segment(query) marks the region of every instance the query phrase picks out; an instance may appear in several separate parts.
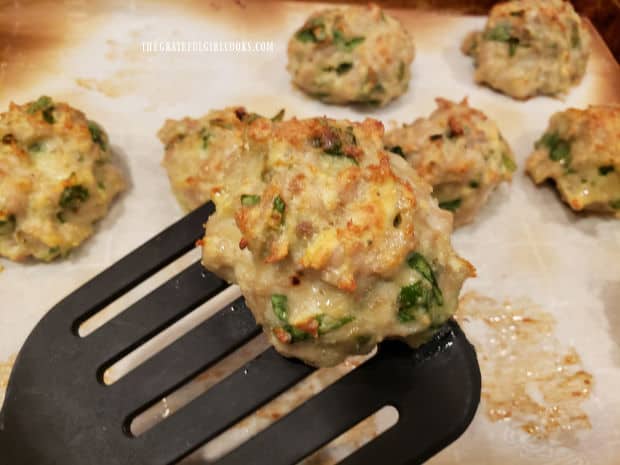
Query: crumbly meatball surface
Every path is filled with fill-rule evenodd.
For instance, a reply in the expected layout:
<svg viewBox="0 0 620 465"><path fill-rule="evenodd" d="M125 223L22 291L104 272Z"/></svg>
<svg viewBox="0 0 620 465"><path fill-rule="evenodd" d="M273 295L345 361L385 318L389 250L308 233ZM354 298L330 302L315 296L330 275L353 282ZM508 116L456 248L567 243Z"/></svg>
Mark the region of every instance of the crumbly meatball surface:
<svg viewBox="0 0 620 465"><path fill-rule="evenodd" d="M125 188L125 182L120 170L113 162L107 135L97 123L88 120L84 114L65 103L56 102L44 95L36 101L21 105L11 104L8 112L0 113L0 255L17 261L32 257L46 262L65 255L80 244L93 233L93 224L105 215L114 197Z"/></svg>
<svg viewBox="0 0 620 465"><path fill-rule="evenodd" d="M427 118L422 118L386 133L384 138L385 148L405 158L421 177L433 186L433 196L438 199L439 206L453 212L455 227L471 222L487 200L492 191L502 182L510 182L516 165L513 153L496 124L482 112L469 106L466 98L460 104L440 98L436 100L438 108Z"/></svg>
<svg viewBox="0 0 620 465"><path fill-rule="evenodd" d="M482 32L473 32L466 37L462 46L463 52L473 57L475 62L475 80L518 99L525 99L538 95L556 95L565 93L573 86L580 82L585 73L590 52L590 36L583 22L570 3L563 0L515 0L495 5L489 15L487 24Z"/></svg>
<svg viewBox="0 0 620 465"><path fill-rule="evenodd" d="M545 133L536 144L535 149L527 161L526 170L535 183L539 184L549 179L553 180L562 198L575 211L587 210L610 213L620 219L620 106L592 106L585 110L571 109L554 114Z"/></svg>
<svg viewBox="0 0 620 465"><path fill-rule="evenodd" d="M248 113L243 106L211 111L199 119L185 118L181 120L167 120L157 135L165 146L163 165L167 172L173 192L181 205L187 211L193 210L214 197L230 183L230 170L240 159L248 125L257 119L264 117L254 113ZM283 109L271 119L280 120L284 115Z"/></svg>
<svg viewBox="0 0 620 465"><path fill-rule="evenodd" d="M410 66L414 58L414 46L412 38L400 22L373 4L366 7L335 8L322 10L312 14L290 40L288 46L288 69L292 76L294 84L310 95L325 102L339 104L356 103L382 106L406 92L411 75Z"/></svg>
<svg viewBox="0 0 620 465"><path fill-rule="evenodd" d="M383 127L379 121L368 119L362 123L317 118L274 123L264 119L255 121L248 126L246 145L236 169L234 187L215 198L216 212L208 219L203 244L203 263L206 268L239 285L249 307L278 351L317 366L335 365L350 355L367 353L384 338L402 338L414 344L425 340L454 312L463 280L474 273L473 267L455 253L450 244L451 215L438 207L430 192L430 186L419 178L405 161L384 151L382 147Z"/></svg>

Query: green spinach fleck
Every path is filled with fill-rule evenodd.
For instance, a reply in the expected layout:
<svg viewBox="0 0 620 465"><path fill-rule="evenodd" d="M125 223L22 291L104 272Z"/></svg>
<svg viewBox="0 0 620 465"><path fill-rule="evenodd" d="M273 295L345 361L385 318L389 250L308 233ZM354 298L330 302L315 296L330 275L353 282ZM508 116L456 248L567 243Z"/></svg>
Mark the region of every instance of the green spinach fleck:
<svg viewBox="0 0 620 465"><path fill-rule="evenodd" d="M284 215L285 210L286 206L285 203L282 198L278 195L277 194L273 201L273 209L281 215Z"/></svg>
<svg viewBox="0 0 620 465"><path fill-rule="evenodd" d="M455 212L460 207L462 203L462 199L460 198L456 198L451 200L445 201L439 203L439 207L445 210L450 210L448 211Z"/></svg>
<svg viewBox="0 0 620 465"><path fill-rule="evenodd" d="M262 198L258 195L244 194L240 196L240 201L243 206L254 206L258 204Z"/></svg>
<svg viewBox="0 0 620 465"><path fill-rule="evenodd" d="M285 113L285 109L283 108L275 115L271 118L271 121L274 122L278 122L283 120Z"/></svg>
<svg viewBox="0 0 620 465"><path fill-rule="evenodd" d="M43 145L41 141L37 141L32 143L28 146L28 151L33 153L37 153L41 151L43 147Z"/></svg>
<svg viewBox="0 0 620 465"><path fill-rule="evenodd" d="M416 283L402 287L398 299L398 319L403 323L407 323L416 319L416 310L428 311L430 309L431 295L431 289L422 281L415 282Z"/></svg>
<svg viewBox="0 0 620 465"><path fill-rule="evenodd" d="M510 24L502 23L489 30L485 32L484 37L486 40L499 42L503 42L507 44L509 48L509 54L511 57L515 55L517 48L520 44L520 39L512 35L512 28Z"/></svg>
<svg viewBox="0 0 620 465"><path fill-rule="evenodd" d="M331 66L324 68L325 71L330 72L335 72L339 75L341 75L345 74L350 71L353 67L353 63L349 62L343 62L338 65L334 67L335 66Z"/></svg>
<svg viewBox="0 0 620 465"><path fill-rule="evenodd" d="M341 318L334 318L328 315L318 315L316 318L319 325L318 330L318 334L322 335L329 332L334 331L346 325L354 320L354 316L348 316Z"/></svg>
<svg viewBox="0 0 620 465"><path fill-rule="evenodd" d="M69 186L65 188L61 194L59 201L59 206L64 209L69 208L75 210L79 207L80 204L88 200L89 196L89 190L83 186L78 184L78 185Z"/></svg>
<svg viewBox="0 0 620 465"><path fill-rule="evenodd" d="M360 36L353 37L349 39L345 38L343 33L337 29L333 29L333 41L336 46L341 49L349 52L351 51L360 44L364 42L365 38L366 37Z"/></svg>
<svg viewBox="0 0 620 465"><path fill-rule="evenodd" d="M316 43L325 40L326 36L326 31L325 26L320 19L313 19L305 25L297 32L295 36L297 40L303 43Z"/></svg>
<svg viewBox="0 0 620 465"><path fill-rule="evenodd" d="M562 138L556 133L545 133L542 137L536 144L536 148L545 147L549 150L549 158L554 161L558 161L566 164L570 164L570 151L571 147L570 142Z"/></svg>
<svg viewBox="0 0 620 465"><path fill-rule="evenodd" d="M286 295L280 294L272 294L271 297L272 310L279 320L288 323L288 300Z"/></svg>
<svg viewBox="0 0 620 465"><path fill-rule="evenodd" d="M91 135L91 138L94 143L99 145L104 152L106 149L106 143L104 134L101 128L96 122L92 121L88 121L88 128Z"/></svg>
<svg viewBox="0 0 620 465"><path fill-rule="evenodd" d="M203 127L200 131L200 133L199 133L202 143L202 149L207 151L211 137L211 135L207 130L207 129Z"/></svg>
<svg viewBox="0 0 620 465"><path fill-rule="evenodd" d="M507 171L512 173L512 172L516 171L517 167L517 166L514 160L506 153L502 153L502 163L504 167Z"/></svg>
<svg viewBox="0 0 620 465"><path fill-rule="evenodd" d="M607 176L607 175L615 170L615 167L612 165L603 165L605 166L600 166L598 169L599 174L602 176Z"/></svg>
<svg viewBox="0 0 620 465"><path fill-rule="evenodd" d="M42 111L52 106L53 104L51 97L45 95L40 97L34 102L30 103L27 109L27 114L33 114L39 111Z"/></svg>

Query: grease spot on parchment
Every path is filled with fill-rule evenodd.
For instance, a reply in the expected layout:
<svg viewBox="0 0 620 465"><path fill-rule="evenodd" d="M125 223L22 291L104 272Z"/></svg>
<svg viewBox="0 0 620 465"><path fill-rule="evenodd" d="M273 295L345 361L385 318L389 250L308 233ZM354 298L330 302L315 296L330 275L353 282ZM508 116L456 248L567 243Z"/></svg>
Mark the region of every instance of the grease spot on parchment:
<svg viewBox="0 0 620 465"><path fill-rule="evenodd" d="M117 98L125 95L129 95L138 88L138 83L135 77L135 73L131 70L118 70L109 77L104 79L84 78L77 78L75 81L77 85L85 89L95 91L112 98Z"/></svg>
<svg viewBox="0 0 620 465"><path fill-rule="evenodd" d="M141 31L133 30L128 32L126 43L110 39L106 40L106 49L104 55L106 59L117 66L116 70L104 78L81 77L75 78L75 84L84 89L97 92L111 98L117 98L134 94L143 86L145 78L154 74L149 61L138 45L141 35Z"/></svg>
<svg viewBox="0 0 620 465"><path fill-rule="evenodd" d="M593 376L584 369L579 355L573 347L565 348L555 336L556 322L552 315L526 300L511 303L507 301L502 302L470 292L461 298L457 319L464 325L469 337L475 345L482 374L482 395L484 412L491 421L509 420L516 426L530 435L540 439L555 439L564 434L592 428L589 417L582 406L583 402L590 397L593 386Z"/></svg>

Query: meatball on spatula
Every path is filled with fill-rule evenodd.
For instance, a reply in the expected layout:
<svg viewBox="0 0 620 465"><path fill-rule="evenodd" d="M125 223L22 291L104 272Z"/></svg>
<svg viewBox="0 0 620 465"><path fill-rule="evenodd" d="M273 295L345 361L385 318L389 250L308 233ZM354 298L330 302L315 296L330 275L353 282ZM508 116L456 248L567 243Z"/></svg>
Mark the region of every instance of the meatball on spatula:
<svg viewBox="0 0 620 465"><path fill-rule="evenodd" d="M33 330L17 357L0 416L0 456L11 465L53 465L174 464L315 371L301 362L281 357L272 347L139 437L131 436L129 425L132 418L256 336L260 331L242 298L230 304L110 386L102 381L105 369L228 286L196 262L86 337L79 337L77 329L82 322L191 249L203 233L203 222L214 210L209 202L150 240L58 303ZM374 357L214 463L223 464L294 464L387 404L399 410L397 424L340 462L348 465L387 462L394 465L422 463L461 435L473 418L480 398L480 374L475 352L456 323L450 320L429 342L416 349L395 341L381 343Z"/></svg>

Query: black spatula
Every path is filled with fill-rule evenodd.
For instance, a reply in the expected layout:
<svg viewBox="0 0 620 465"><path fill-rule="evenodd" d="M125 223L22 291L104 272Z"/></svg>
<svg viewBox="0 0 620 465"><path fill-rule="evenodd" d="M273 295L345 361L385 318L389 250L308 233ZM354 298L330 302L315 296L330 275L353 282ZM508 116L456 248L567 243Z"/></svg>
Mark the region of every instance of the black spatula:
<svg viewBox="0 0 620 465"><path fill-rule="evenodd" d="M192 248L203 231L202 225L214 209L209 203L173 225L62 300L35 327L17 357L0 416L0 463L10 465L163 465L177 462L313 372L311 367L282 357L270 348L141 436L133 438L128 427L132 418L256 336L260 331L242 299L238 299L111 385L104 385L102 371L227 287L226 283L195 263L83 339L77 334L80 323ZM480 398L480 374L474 350L456 323L448 322L432 341L415 351L398 342L382 342L377 355L215 463L219 464L258 465L293 465L387 404L396 407L400 418L396 425L343 460L342 464L419 464L456 439L471 422Z"/></svg>

